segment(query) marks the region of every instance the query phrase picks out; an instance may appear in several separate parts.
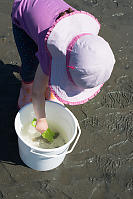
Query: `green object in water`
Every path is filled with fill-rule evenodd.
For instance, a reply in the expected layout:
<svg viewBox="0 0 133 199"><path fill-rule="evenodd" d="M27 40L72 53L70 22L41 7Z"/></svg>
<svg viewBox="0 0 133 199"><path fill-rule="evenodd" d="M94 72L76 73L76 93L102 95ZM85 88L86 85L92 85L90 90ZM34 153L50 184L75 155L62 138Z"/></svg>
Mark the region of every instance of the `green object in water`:
<svg viewBox="0 0 133 199"><path fill-rule="evenodd" d="M36 123L37 119L35 117L32 122L32 126L35 127L36 127Z"/></svg>
<svg viewBox="0 0 133 199"><path fill-rule="evenodd" d="M50 129L49 127L48 129L41 134L41 136L47 140L47 141L52 142L54 138L56 135L57 134ZM36 123L37 119L35 117L32 122L32 126L35 127L36 127Z"/></svg>
<svg viewBox="0 0 133 199"><path fill-rule="evenodd" d="M52 130L48 128L48 129L41 134L43 138L47 139L49 142L52 142L54 138L55 134Z"/></svg>

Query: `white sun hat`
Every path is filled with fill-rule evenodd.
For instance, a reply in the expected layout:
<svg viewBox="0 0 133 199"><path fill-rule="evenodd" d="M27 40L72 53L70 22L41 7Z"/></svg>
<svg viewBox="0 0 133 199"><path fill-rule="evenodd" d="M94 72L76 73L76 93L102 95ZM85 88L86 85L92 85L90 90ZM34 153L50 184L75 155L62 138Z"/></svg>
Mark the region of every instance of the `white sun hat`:
<svg viewBox="0 0 133 199"><path fill-rule="evenodd" d="M86 12L82 11L75 11L60 18L56 22L50 29L47 34L45 40L46 47L48 51L51 60L50 65L50 78L49 83L52 91L59 101L63 102L64 104L75 105L82 104L86 102L91 99L98 94L101 88L105 82L109 79L113 69L115 63L115 59L112 51L108 43L103 38L98 35L100 29L100 25L97 19L92 15Z"/></svg>

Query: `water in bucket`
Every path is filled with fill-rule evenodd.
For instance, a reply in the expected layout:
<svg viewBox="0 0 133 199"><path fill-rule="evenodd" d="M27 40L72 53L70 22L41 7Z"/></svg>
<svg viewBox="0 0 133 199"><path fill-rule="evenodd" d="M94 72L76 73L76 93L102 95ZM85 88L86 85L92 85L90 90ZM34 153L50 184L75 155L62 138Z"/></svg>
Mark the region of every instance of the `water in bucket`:
<svg viewBox="0 0 133 199"><path fill-rule="evenodd" d="M65 133L64 129L60 129L62 128L56 125L58 124L49 123L51 122L47 121L48 123L49 128L53 131L56 132L58 132L58 136L51 142L46 141L41 135L40 137L40 133L34 128L36 127L33 127L31 123L28 123L24 125L21 131L21 136L22 134L23 139L31 145L35 147L46 149L50 149L55 148L62 146L68 142L67 134Z"/></svg>
<svg viewBox="0 0 133 199"><path fill-rule="evenodd" d="M41 148L41 144L33 142L32 138L33 138L39 135L40 137L40 133L36 132L34 127L32 126L32 122L35 117L35 116L32 103L29 104L23 107L17 114L15 120L15 129L18 136L18 139L19 153L22 160L25 164L33 169L40 171L45 171L53 169L59 166L63 161L66 155L71 153L76 145L81 134L81 132L79 124L77 120L73 114L69 109L64 106L54 102L50 101L46 101L46 112L48 125L51 130L55 132L59 132L60 134L63 138L64 139L61 144L58 140L54 140L56 141L56 146L54 142L50 146L47 142L43 143L45 148ZM31 130L26 130L27 128L31 128ZM64 145L64 140L65 140L66 145L65 143ZM59 147L57 147L61 145L63 146ZM36 145L35 147L33 146Z"/></svg>

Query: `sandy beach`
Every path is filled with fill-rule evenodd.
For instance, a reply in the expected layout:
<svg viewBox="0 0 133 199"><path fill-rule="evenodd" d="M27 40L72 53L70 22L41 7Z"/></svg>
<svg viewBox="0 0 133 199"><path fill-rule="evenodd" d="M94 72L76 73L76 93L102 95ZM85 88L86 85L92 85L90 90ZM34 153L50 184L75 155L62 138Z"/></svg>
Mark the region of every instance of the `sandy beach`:
<svg viewBox="0 0 133 199"><path fill-rule="evenodd" d="M19 72L21 64L12 34L11 13L12 4L13 0L0 0L0 22L1 26L0 31L0 118L0 199L60 199L133 199L133 35L133 1L129 0L67 0L66 2L79 10L83 10L92 14L98 19L101 24L101 32L98 34L108 41L113 50L115 56L116 62L111 78L106 82L98 95L87 103L79 106L67 106L74 114L78 120L81 128L82 133L78 143L72 153L68 155L60 166L53 170L45 172L36 171L26 166L21 160L19 154L17 136L14 127L14 121L17 111L17 101L21 84L20 79Z"/></svg>

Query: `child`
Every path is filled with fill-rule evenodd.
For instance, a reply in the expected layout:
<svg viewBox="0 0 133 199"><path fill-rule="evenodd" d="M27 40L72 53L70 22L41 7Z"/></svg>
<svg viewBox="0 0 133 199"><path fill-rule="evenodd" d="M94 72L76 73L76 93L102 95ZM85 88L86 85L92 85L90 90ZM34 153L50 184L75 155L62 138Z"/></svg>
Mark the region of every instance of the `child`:
<svg viewBox="0 0 133 199"><path fill-rule="evenodd" d="M41 133L45 131L48 127L45 112L45 103L44 94L45 92L46 99L59 101L65 104L74 105L82 104L96 96L105 82L109 79L115 63L115 59L112 51L109 45L102 37L98 36L100 25L97 19L89 13L82 11L78 11L66 3L62 0L14 0L12 12L13 31L16 44L22 63L21 69L22 85L18 102L20 108L32 100L33 105L37 120L36 129Z"/></svg>

